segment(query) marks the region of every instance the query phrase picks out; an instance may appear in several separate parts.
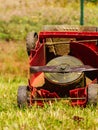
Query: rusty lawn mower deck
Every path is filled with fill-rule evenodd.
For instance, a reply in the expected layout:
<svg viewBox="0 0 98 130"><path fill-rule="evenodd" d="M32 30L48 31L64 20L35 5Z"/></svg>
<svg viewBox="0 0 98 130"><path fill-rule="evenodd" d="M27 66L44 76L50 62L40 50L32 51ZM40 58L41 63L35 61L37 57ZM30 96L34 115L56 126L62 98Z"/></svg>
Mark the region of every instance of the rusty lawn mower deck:
<svg viewBox="0 0 98 130"><path fill-rule="evenodd" d="M35 32L30 32L27 36L26 43L27 51L29 58L30 70L29 74L28 85L24 86L20 86L18 89L17 100L19 108L20 107L24 105L32 106L36 103L38 105L43 106L45 102L49 104L49 101L62 100L70 100L70 104L73 106L77 105L85 107L88 102L93 104L97 104L98 102L98 27L73 26L61 25L46 25L48 26L44 26L43 30L38 34Z"/></svg>

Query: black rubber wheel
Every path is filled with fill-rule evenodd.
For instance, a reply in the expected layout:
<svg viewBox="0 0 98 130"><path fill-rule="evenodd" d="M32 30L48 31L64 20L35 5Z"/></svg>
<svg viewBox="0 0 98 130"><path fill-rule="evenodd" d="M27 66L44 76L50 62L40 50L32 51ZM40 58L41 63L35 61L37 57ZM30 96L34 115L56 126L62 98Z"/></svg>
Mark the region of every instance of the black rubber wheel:
<svg viewBox="0 0 98 130"><path fill-rule="evenodd" d="M27 106L27 97L28 99L27 90L27 86L19 86L17 94L17 102L19 107L22 107Z"/></svg>
<svg viewBox="0 0 98 130"><path fill-rule="evenodd" d="M88 103L95 105L98 103L98 84L92 84L88 86Z"/></svg>
<svg viewBox="0 0 98 130"><path fill-rule="evenodd" d="M26 40L26 44L27 54L30 55L31 49L34 49L36 44L36 42L38 39L38 34L35 32L29 32L27 35Z"/></svg>

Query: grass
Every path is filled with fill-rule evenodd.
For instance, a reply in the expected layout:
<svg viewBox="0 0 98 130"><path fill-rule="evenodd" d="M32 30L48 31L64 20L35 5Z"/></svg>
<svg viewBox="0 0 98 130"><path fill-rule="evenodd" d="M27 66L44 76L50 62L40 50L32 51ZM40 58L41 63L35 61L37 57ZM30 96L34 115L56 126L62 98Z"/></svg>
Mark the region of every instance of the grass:
<svg viewBox="0 0 98 130"><path fill-rule="evenodd" d="M44 1L46 0L41 0L39 3L39 0L33 1L35 0L18 0L13 2L12 0L9 3L9 0L6 0L4 5L2 1L0 4L0 39L3 39L8 41L11 40L24 40L28 32L32 31L33 30L38 32L41 30L42 30L43 25L48 24L53 24L51 25L58 24L79 25L80 23L80 5L79 0L74 0L70 2L66 0L67 1L61 1L51 0ZM84 23L85 25L96 26L98 25L97 18L98 20L98 10L97 5L98 3L94 4L90 2L86 2L85 0L84 9Z"/></svg>
<svg viewBox="0 0 98 130"><path fill-rule="evenodd" d="M98 128L98 105L97 107L89 106L89 105L85 108L72 107L66 104L64 101L56 102L52 104L48 105L46 103L45 107L42 108L34 106L31 108L27 108L19 109L17 106L17 90L19 85L23 85L27 84L27 80L25 77L21 78L22 77L18 77L14 79L10 79L9 77L9 80L5 82L5 80L4 78L0 78L0 130L66 130L80 130L78 129L85 130L97 130ZM75 119L75 117L79 117L81 119Z"/></svg>
<svg viewBox="0 0 98 130"><path fill-rule="evenodd" d="M17 105L17 94L18 86L23 85L28 85L28 57L26 52L25 43L26 34L30 31L33 30L37 31L41 30L42 26L45 24L60 24L79 25L80 12L79 11L79 0L78 3L73 2L69 3L66 0L65 3L54 0L35 0L37 1L31 0L16 0L18 1L6 0L5 2L1 0L0 5L0 62L0 130L98 130L98 105L95 107L88 104L86 108L72 107L63 101L56 102L49 105L45 104L44 108L34 106L30 108L19 109ZM97 5L85 2L85 25L94 25L94 26L98 25L97 18L98 20L98 10Z"/></svg>
<svg viewBox="0 0 98 130"><path fill-rule="evenodd" d="M14 80L9 78L9 80L5 82L5 79L1 78L0 79L0 130L66 130L64 129L69 130L97 130L98 128L98 107L88 106L85 108L72 107L68 105L63 101L52 103L54 104L47 105L46 103L45 107L42 108L34 106L31 108L27 108L19 109L17 106L17 101L16 103L17 97L17 92L18 86L24 84L22 85L27 84L27 82L26 78L19 78L19 77L15 79ZM81 119L76 119L76 118L80 118Z"/></svg>
<svg viewBox="0 0 98 130"><path fill-rule="evenodd" d="M1 51L0 60L0 75L4 75L5 79L8 75L10 78L10 76L14 77L23 76L27 76L28 71L28 67L29 63L28 64L28 59L26 51L25 42L22 42L22 41L15 43L17 42L12 42L12 41L10 42L0 41L0 53Z"/></svg>

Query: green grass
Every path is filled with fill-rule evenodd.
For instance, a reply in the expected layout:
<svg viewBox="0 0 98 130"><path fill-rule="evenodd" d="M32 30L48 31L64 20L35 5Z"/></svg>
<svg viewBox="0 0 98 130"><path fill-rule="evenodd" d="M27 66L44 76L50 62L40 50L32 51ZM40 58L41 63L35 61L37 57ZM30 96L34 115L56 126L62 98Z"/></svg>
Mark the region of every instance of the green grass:
<svg viewBox="0 0 98 130"><path fill-rule="evenodd" d="M85 108L76 107L72 107L63 101L52 103L50 105L46 104L43 108L41 107L32 106L31 108L26 108L20 109L17 105L17 92L19 85L28 85L28 57L26 52L25 41L26 35L29 31L34 30L39 32L44 24L60 24L79 25L80 19L79 0L77 4L75 1L68 4L67 0L63 2L61 1L59 2L55 0L46 0L48 1L42 0L35 0L37 1L31 0L21 0L23 1L17 0L18 1L6 0L5 2L1 0L0 5L0 38L6 41L0 41L0 130L98 130L98 104L96 107L89 105ZM85 3L85 25L89 25L96 26L98 25L98 10L97 5L90 3Z"/></svg>
<svg viewBox="0 0 98 130"><path fill-rule="evenodd" d="M27 84L27 80L26 77L18 77L13 79L9 78L5 82L5 79L1 77L0 80L0 130L66 130L64 129L69 130L97 130L98 128L98 107L88 106L86 108L72 107L68 105L63 101L56 102L52 104L48 105L46 103L44 108L34 106L31 108L27 108L19 109L17 106L17 92L18 86ZM75 117L77 117L81 118L80 120L76 119L75 121Z"/></svg>
<svg viewBox="0 0 98 130"><path fill-rule="evenodd" d="M15 2L12 1L12 4L9 4L8 0L6 0L4 6L1 1L0 6L0 39L3 39L8 41L11 40L24 40L26 37L27 33L33 30L38 32L41 30L42 30L43 25L50 24L55 25L53 24L58 24L79 25L80 23L80 5L79 0L74 0L70 2L66 1L58 1L54 0L50 1L46 0L48 1L41 0L39 3L39 0L34 1L32 0L28 0L21 1L17 0L17 2L13 1ZM97 9L98 3L94 4L90 2L86 2L85 0L84 9L84 23L85 25L96 26L98 25L98 7Z"/></svg>
<svg viewBox="0 0 98 130"><path fill-rule="evenodd" d="M33 30L35 31L39 31L37 30L40 29L40 24L39 24L35 22L30 18L28 17L23 17L15 16L10 19L12 20L10 20L7 22L6 22L3 20L0 21L1 25L0 23L0 39L7 40L7 41L12 40L24 40L26 37L27 33Z"/></svg>

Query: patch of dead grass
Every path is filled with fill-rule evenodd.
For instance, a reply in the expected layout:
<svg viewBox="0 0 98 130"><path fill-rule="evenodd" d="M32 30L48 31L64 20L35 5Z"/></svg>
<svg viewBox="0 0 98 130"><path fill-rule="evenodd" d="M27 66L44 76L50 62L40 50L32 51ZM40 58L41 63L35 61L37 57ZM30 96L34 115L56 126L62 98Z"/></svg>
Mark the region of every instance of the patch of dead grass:
<svg viewBox="0 0 98 130"><path fill-rule="evenodd" d="M12 41L10 42L0 41L0 53L1 51L0 58L0 74L3 75L10 75L17 76L15 75L26 76L28 73L28 69L29 63L25 47L25 43L23 42L12 42ZM18 53L18 51L19 53L22 48L22 53L24 54L19 55Z"/></svg>

